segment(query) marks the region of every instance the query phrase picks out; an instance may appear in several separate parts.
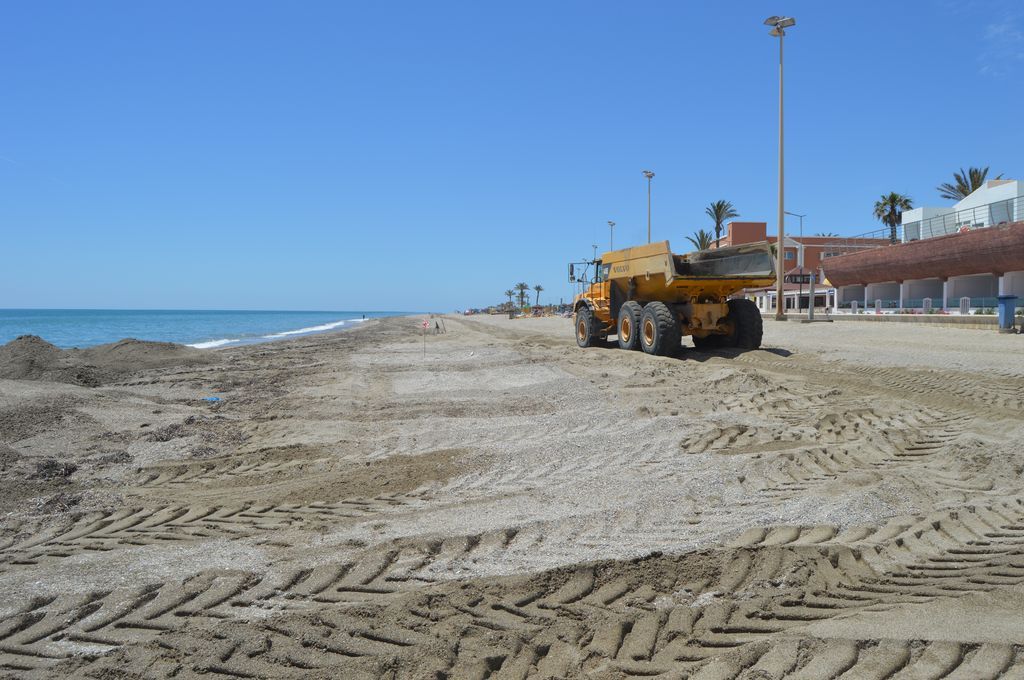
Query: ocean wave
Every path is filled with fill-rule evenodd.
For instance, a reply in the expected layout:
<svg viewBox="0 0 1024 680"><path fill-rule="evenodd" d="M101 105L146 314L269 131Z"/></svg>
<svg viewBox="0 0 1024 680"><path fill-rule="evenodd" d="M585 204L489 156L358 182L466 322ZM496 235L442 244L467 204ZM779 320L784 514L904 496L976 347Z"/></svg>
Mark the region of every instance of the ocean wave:
<svg viewBox="0 0 1024 680"><path fill-rule="evenodd" d="M196 343L188 344L187 346L199 349L209 349L240 341L239 339L228 339L220 339Z"/></svg>
<svg viewBox="0 0 1024 680"><path fill-rule="evenodd" d="M286 337L296 335L327 331L341 326L355 320L342 320L316 326L287 331L279 333L262 336L265 339L273 339Z"/></svg>

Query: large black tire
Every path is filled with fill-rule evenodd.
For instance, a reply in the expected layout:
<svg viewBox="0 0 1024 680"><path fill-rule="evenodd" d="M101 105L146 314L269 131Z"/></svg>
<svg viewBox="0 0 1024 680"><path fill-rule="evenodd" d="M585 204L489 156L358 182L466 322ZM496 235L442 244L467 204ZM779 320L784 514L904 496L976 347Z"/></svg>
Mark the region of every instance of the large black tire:
<svg viewBox="0 0 1024 680"><path fill-rule="evenodd" d="M603 343L604 338L599 335L598 321L589 307L582 306L577 310L574 322L575 324L577 344L582 348L593 347Z"/></svg>
<svg viewBox="0 0 1024 680"><path fill-rule="evenodd" d="M664 356L676 352L680 346L681 334L679 324L669 308L662 302L651 302L644 307L641 317L641 325L640 342L643 350L649 354Z"/></svg>
<svg viewBox="0 0 1024 680"><path fill-rule="evenodd" d="M759 310L753 301L746 299L733 299L728 301L729 312L728 317L733 326L733 331L729 338L729 345L735 347L743 349L758 349L761 345L763 334L763 321Z"/></svg>
<svg viewBox="0 0 1024 680"><path fill-rule="evenodd" d="M621 306L617 323L618 346L624 350L640 350L640 332L641 318L643 309L637 301L628 301Z"/></svg>

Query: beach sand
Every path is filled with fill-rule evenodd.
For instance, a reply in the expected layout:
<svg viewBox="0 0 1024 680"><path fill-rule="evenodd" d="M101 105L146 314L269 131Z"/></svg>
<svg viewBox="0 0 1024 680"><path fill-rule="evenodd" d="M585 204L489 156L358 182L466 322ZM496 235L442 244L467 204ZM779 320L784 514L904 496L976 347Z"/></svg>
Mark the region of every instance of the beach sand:
<svg viewBox="0 0 1024 680"><path fill-rule="evenodd" d="M13 677L287 677L403 678L650 677L707 679L1024 677L1024 338L981 331L866 323L802 324L767 321L764 349L658 357L612 349L578 349L568 319L445 318L447 334L420 336L420 317L371 320L354 330L288 341L198 353L173 347L113 346L87 354L55 353L33 340L0 350L0 669Z"/></svg>

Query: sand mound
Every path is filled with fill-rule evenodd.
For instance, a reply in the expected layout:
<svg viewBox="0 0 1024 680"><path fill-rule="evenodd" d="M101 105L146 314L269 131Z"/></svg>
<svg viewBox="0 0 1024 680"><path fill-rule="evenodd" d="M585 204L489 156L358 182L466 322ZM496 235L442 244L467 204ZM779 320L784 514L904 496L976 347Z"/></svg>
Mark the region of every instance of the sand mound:
<svg viewBox="0 0 1024 680"><path fill-rule="evenodd" d="M124 374L144 370L174 366L208 363L212 358L210 354L201 350L173 343L144 341L133 339L124 339L115 343L105 344L82 350L71 350L71 354L83 364L96 367L106 373Z"/></svg>
<svg viewBox="0 0 1024 680"><path fill-rule="evenodd" d="M0 347L0 377L9 379L30 380L53 380L55 375L62 373L71 367L71 363L63 351L39 337L32 335L23 335Z"/></svg>
<svg viewBox="0 0 1024 680"><path fill-rule="evenodd" d="M200 350L172 343L144 341L129 339L81 350L62 350L37 336L26 334L0 347L0 378L60 382L89 386L97 386L141 370L206 363L212 358Z"/></svg>
<svg viewBox="0 0 1024 680"><path fill-rule="evenodd" d="M103 382L93 367L75 361L69 352L64 351L37 336L26 334L0 347L0 378L68 383L89 386L96 386Z"/></svg>

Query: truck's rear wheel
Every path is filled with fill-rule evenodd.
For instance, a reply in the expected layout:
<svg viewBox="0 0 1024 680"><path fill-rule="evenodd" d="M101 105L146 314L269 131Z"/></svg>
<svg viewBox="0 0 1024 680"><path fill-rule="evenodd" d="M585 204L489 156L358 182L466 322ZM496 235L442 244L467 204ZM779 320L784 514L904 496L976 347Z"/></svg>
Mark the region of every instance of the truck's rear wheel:
<svg viewBox="0 0 1024 680"><path fill-rule="evenodd" d="M656 355L667 355L676 351L680 345L681 335L679 324L669 308L662 302L651 302L644 307L641 317L640 330L640 343L642 348L646 353Z"/></svg>
<svg viewBox="0 0 1024 680"><path fill-rule="evenodd" d="M637 301L628 301L621 306L618 318L617 325L618 344L620 348L630 350L640 350L640 344L642 308Z"/></svg>
<svg viewBox="0 0 1024 680"><path fill-rule="evenodd" d="M577 310L575 320L576 337L578 345L583 348L596 346L602 339L598 336L599 329L597 328L598 322L590 308L583 305Z"/></svg>
<svg viewBox="0 0 1024 680"><path fill-rule="evenodd" d="M728 317L733 326L733 331L729 338L731 346L744 349L758 349L761 345L763 334L763 321L759 310L753 301L745 299L733 299L728 301L729 312Z"/></svg>

